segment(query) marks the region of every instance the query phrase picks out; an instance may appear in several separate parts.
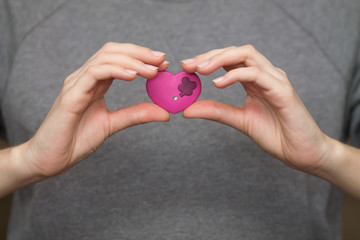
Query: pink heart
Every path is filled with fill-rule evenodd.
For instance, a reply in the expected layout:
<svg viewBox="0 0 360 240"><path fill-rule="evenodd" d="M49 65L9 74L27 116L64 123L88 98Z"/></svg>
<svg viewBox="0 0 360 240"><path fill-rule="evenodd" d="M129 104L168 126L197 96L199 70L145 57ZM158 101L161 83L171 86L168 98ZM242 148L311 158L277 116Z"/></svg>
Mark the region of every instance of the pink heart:
<svg viewBox="0 0 360 240"><path fill-rule="evenodd" d="M146 87L147 92L152 101L156 104L169 112L175 114L184 110L196 101L199 96L201 92L201 83L199 77L194 73L189 73L182 71L174 75L170 72L166 71L159 71L157 75L153 78L147 80Z"/></svg>

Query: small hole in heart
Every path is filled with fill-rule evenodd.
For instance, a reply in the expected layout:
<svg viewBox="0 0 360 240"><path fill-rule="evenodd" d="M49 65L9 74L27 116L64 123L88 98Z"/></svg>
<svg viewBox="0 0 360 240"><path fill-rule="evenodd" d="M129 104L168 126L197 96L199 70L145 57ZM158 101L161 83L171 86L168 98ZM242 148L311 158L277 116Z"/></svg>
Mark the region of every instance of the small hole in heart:
<svg viewBox="0 0 360 240"><path fill-rule="evenodd" d="M177 101L176 100L179 98L177 96L173 96L173 100Z"/></svg>

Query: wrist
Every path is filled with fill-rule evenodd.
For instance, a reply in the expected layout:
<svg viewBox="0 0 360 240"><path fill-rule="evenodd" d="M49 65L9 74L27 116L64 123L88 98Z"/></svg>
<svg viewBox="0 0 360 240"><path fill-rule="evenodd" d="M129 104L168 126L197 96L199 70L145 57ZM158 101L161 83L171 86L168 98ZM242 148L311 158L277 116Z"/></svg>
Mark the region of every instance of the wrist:
<svg viewBox="0 0 360 240"><path fill-rule="evenodd" d="M13 171L12 171L17 180L15 181L20 185L19 187L25 186L29 184L44 180L43 177L42 177L35 172L31 170L32 169L28 166L29 158L30 154L28 154L28 142L23 143L23 144L10 148L10 153L11 164Z"/></svg>
<svg viewBox="0 0 360 240"><path fill-rule="evenodd" d="M27 185L41 180L34 174L30 172L26 165L25 161L26 157L25 156L26 144L22 144L17 146L8 148L0 151L0 198L18 189Z"/></svg>
<svg viewBox="0 0 360 240"><path fill-rule="evenodd" d="M347 173L348 169L350 165L346 161L348 160L347 155L348 150L349 146L327 136L326 135L327 147L327 151L324 157L324 161L325 163L322 168L318 169L318 170L314 175L318 176L335 185L341 187L344 177Z"/></svg>
<svg viewBox="0 0 360 240"><path fill-rule="evenodd" d="M331 138L326 135L324 135L324 153L322 156L320 161L322 162L321 167L317 168L315 172L310 173L314 175L329 181L330 181L339 169L340 165L342 164L338 161L341 161L341 156L343 151L343 147L341 143L336 140Z"/></svg>

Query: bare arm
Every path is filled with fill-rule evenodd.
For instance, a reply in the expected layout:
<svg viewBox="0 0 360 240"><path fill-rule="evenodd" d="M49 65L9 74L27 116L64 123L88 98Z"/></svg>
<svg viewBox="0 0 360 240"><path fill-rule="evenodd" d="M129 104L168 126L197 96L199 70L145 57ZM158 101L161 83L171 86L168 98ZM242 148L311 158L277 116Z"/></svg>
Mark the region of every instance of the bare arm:
<svg viewBox="0 0 360 240"><path fill-rule="evenodd" d="M38 181L37 175L30 173L27 169L22 166L23 154L24 145L20 145L19 146L8 148L0 151L0 198L10 193L15 190L32 183Z"/></svg>
<svg viewBox="0 0 360 240"><path fill-rule="evenodd" d="M329 143L331 151L329 152L327 156L329 164L327 168L323 169L317 173L317 175L337 186L355 197L360 200L360 150L351 146L342 143L334 139L328 138Z"/></svg>

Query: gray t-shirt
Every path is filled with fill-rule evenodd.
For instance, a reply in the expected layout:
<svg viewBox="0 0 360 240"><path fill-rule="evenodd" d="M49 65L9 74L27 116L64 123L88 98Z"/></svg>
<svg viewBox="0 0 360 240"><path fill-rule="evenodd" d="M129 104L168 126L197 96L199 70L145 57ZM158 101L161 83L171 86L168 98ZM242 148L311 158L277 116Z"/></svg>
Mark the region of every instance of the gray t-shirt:
<svg viewBox="0 0 360 240"><path fill-rule="evenodd" d="M197 119L185 119L178 113L167 123L152 123L127 129L111 137L90 157L66 173L43 182L25 187L14 194L9 233L9 240L42 239L208 239L277 239L313 239L328 240L341 238L341 192L325 181L288 168L264 152L249 138L236 130L214 122ZM169 70L175 73L181 70L179 61L212 49L234 45L253 44L276 65L286 71L294 87L323 131L335 139L344 138L346 102L355 102L347 96L349 86L355 86L356 57L359 49L359 20L360 0L155 0L75 0L71 1L59 0L1 0L1 26L6 37L0 37L3 75L0 86L2 115L10 144L19 144L31 138L51 107L66 77L80 66L107 41L130 42L167 53L167 60L171 62ZM145 79L139 78L132 82L114 82L106 96L108 107L114 109L149 100L145 88ZM246 95L240 84L221 90L215 88L210 80L224 74L223 69L209 76L200 76L203 87L200 99L212 99L235 105L242 105ZM355 126L359 121L349 116Z"/></svg>

